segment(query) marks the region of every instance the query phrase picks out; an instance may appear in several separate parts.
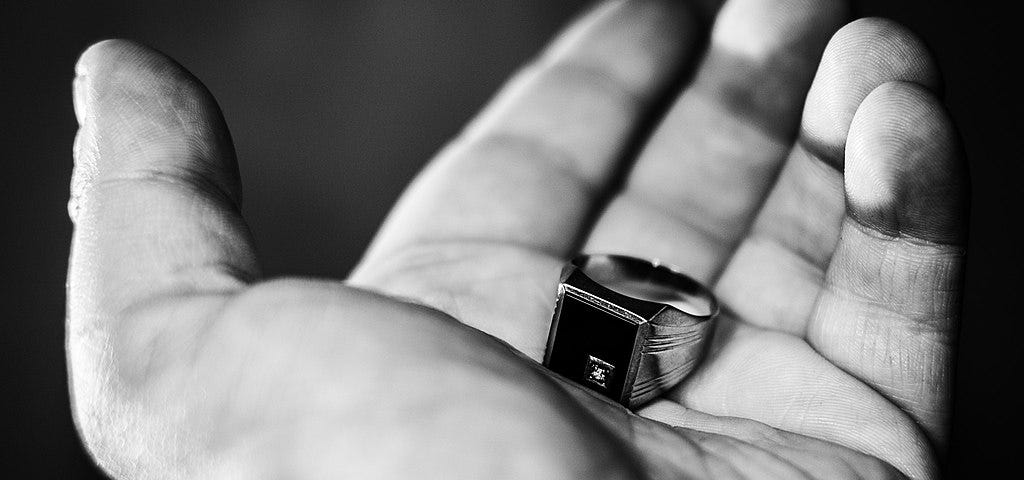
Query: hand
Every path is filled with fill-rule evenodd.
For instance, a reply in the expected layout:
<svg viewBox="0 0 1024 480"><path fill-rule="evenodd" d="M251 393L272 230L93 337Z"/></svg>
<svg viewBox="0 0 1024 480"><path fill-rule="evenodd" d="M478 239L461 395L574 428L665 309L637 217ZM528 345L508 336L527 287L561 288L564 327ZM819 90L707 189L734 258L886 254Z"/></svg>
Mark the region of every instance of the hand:
<svg viewBox="0 0 1024 480"><path fill-rule="evenodd" d="M106 470L123 478L673 478L768 477L853 478L932 477L945 442L965 236L966 168L950 121L935 96L939 76L919 40L898 25L875 19L845 22L839 1L731 0L717 14L706 50L700 41L713 9L663 0L607 4L586 15L508 85L489 109L439 155L407 191L348 283L295 279L261 281L254 249L238 207L240 188L231 141L214 100L195 78L160 53L123 41L102 42L83 53L74 85L80 128L69 211L76 226L68 292L68 346L76 419L89 449ZM711 284L728 309L704 365L675 391L633 415L582 390L550 379L535 363L543 351L559 267L580 249L660 258Z"/></svg>

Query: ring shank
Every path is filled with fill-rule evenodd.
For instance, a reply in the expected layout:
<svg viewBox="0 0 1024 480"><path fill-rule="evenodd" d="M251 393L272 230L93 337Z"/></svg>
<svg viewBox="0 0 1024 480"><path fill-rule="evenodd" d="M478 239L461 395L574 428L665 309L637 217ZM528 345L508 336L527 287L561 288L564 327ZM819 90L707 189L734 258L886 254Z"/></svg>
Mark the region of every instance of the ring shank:
<svg viewBox="0 0 1024 480"><path fill-rule="evenodd" d="M585 275L603 286L623 295L654 302L668 304L691 316L699 318L711 318L717 313L718 305L713 295L700 283L670 267L656 262L651 262L628 256L608 254L580 255L571 262L583 271Z"/></svg>

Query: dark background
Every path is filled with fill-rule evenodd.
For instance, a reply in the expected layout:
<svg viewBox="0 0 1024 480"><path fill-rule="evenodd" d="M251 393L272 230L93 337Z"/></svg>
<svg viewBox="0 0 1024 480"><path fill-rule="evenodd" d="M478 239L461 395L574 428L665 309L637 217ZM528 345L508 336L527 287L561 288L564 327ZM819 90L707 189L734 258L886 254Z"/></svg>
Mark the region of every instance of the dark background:
<svg viewBox="0 0 1024 480"><path fill-rule="evenodd" d="M90 42L109 37L135 38L167 52L197 74L219 99L235 139L245 183L246 210L268 274L306 274L341 277L352 267L391 204L414 173L489 97L507 75L540 48L555 30L588 2L543 0L283 2L253 1L154 2L104 1L63 2L2 0L0 4L0 101L2 106L0 184L2 283L2 397L15 405L4 408L4 452L15 456L0 469L30 468L32 478L100 478L77 442L69 411L63 348L64 284L71 227L66 214L74 122L70 93L75 58ZM1014 14L998 2L873 1L855 2L858 15L882 15L904 22L925 38L946 75L946 99L962 131L972 164L973 202L967 296L961 341L952 465L956 477L979 477L1017 470L1023 411L1016 394L1022 361L1019 282L1022 251L1016 226L1024 203L1020 180L1021 103L1014 69L1021 60Z"/></svg>

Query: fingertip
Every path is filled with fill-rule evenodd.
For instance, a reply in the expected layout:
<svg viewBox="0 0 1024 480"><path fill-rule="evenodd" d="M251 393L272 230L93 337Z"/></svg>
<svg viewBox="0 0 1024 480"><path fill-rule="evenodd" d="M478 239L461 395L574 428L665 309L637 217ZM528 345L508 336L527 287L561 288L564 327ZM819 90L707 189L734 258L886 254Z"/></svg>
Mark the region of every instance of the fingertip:
<svg viewBox="0 0 1024 480"><path fill-rule="evenodd" d="M725 3L716 21L711 41L734 55L758 63L778 61L780 56L796 56L813 57L813 62L817 61L827 40L848 19L849 9L847 0L732 0Z"/></svg>
<svg viewBox="0 0 1024 480"><path fill-rule="evenodd" d="M106 177L128 175L131 171L170 172L196 177L206 177L237 198L237 174L230 136L216 101L202 83L181 65L161 52L131 40L111 39L97 42L83 51L76 64L73 86L73 101L80 128L75 150L77 177L89 177L90 181L77 182L79 195L86 184Z"/></svg>
<svg viewBox="0 0 1024 480"><path fill-rule="evenodd" d="M898 73L909 76L915 76L919 83L931 85L938 85L940 78L930 52L923 40L912 30L899 22L881 17L863 17L850 22L838 30L831 40L832 46L840 52L852 48L868 56L881 68L885 68L890 73Z"/></svg>
<svg viewBox="0 0 1024 480"><path fill-rule="evenodd" d="M560 62L586 66L599 66L604 73L624 85L632 92L642 92L650 89L652 84L660 84L676 74L697 42L701 29L699 13L691 3L661 0L624 1L601 2L591 11L581 17L552 44L541 58L542 62L550 64Z"/></svg>
<svg viewBox="0 0 1024 480"><path fill-rule="evenodd" d="M905 26L885 18L862 18L849 23L837 31L827 46L806 103L803 122L803 135L808 143L817 148L818 152L841 168L842 156L853 117L864 98L881 84L893 81L914 82L934 92L941 91L941 76L929 50L918 36Z"/></svg>
<svg viewBox="0 0 1024 480"><path fill-rule="evenodd" d="M909 82L888 82L874 89L863 101L852 120L846 152L847 163L845 173L848 207L852 216L863 225L888 236L908 236L915 239L944 244L962 244L966 235L967 192L968 186L966 163L955 126L935 94L921 85Z"/></svg>
<svg viewBox="0 0 1024 480"><path fill-rule="evenodd" d="M130 92L122 89L130 87L142 88L153 83L151 79L147 82L142 80L151 75L158 63L175 63L155 50L133 41L120 39L107 39L92 44L80 54L75 66L74 93L76 111L81 122L95 112L89 109L105 97L109 90L121 89L121 94ZM168 70L166 64L162 70Z"/></svg>
<svg viewBox="0 0 1024 480"><path fill-rule="evenodd" d="M117 39L106 39L92 44L80 53L74 68L75 74L73 81L73 99L74 109L79 125L84 125L86 120L92 115L89 109L95 96L92 92L93 79L97 72L98 66L108 63L103 59L110 58L112 50L122 48L128 41Z"/></svg>
<svg viewBox="0 0 1024 480"><path fill-rule="evenodd" d="M116 61L121 55L128 54L133 51L143 50L149 48L131 40L121 39L105 39L96 42L87 47L79 56L75 69L77 74L86 74L96 68Z"/></svg>

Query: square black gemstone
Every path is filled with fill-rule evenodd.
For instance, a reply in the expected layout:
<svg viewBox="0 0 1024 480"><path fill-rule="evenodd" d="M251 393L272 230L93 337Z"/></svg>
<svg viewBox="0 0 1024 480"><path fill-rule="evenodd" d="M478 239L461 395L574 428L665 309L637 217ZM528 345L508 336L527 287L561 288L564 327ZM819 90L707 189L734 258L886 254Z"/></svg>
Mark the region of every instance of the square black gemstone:
<svg viewBox="0 0 1024 480"><path fill-rule="evenodd" d="M561 307L555 322L545 364L550 369L578 383L603 394L618 402L622 401L623 391L633 356L633 351L639 326L626 318L586 302L567 291L561 299Z"/></svg>

